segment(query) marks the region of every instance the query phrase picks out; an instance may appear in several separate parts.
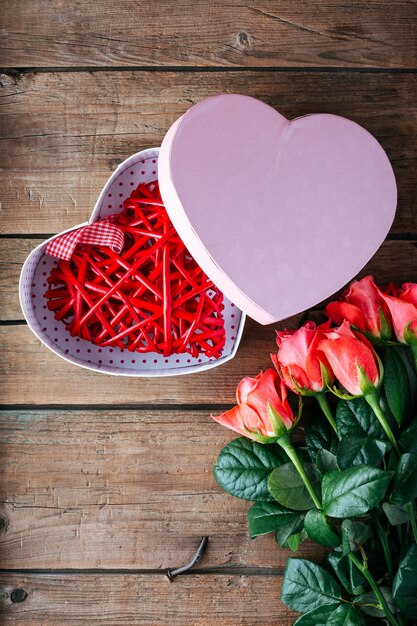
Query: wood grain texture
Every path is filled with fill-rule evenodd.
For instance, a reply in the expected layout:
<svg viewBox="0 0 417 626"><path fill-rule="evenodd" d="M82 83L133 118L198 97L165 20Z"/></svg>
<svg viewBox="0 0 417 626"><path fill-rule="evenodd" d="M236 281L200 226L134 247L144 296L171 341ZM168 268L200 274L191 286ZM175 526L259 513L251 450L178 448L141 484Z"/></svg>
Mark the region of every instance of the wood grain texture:
<svg viewBox="0 0 417 626"><path fill-rule="evenodd" d="M171 403L188 404L233 403L236 383L245 375L255 375L260 369L270 366L268 354L275 349L273 325L263 327L248 318L237 357L219 368L191 376L166 378L163 385L159 379L135 379L109 376L81 369L60 359L39 342L27 326L10 326L0 327L2 350L0 354L0 382L3 387L2 402L6 404L106 404L116 405L121 402L138 405L154 403L161 404ZM359 276L372 273L380 284L391 281L417 281L417 246L415 241L386 241ZM0 287L4 285L4 295L0 318L21 320L22 316L17 297L17 284L22 258L26 256L29 246L37 243L29 240L10 240L1 241L1 266L7 269L1 273ZM304 315L301 314L277 324L278 328L296 328ZM17 262L10 265L8 258L15 258Z"/></svg>
<svg viewBox="0 0 417 626"><path fill-rule="evenodd" d="M290 118L313 112L329 112L349 117L366 127L382 143L393 163L399 190L398 209L392 232L417 232L417 220L415 211L417 151L417 74L397 74L337 72L245 72L181 73L180 72L97 72L21 74L17 77L3 76L3 96L0 100L0 121L3 131L1 142L0 177L2 212L0 219L0 230L4 233L54 233L88 219L99 192L116 165L131 154L145 148L159 145L171 124L192 104L207 96L222 92L238 92L257 97L277 108Z"/></svg>
<svg viewBox="0 0 417 626"><path fill-rule="evenodd" d="M269 353L275 349L273 326L263 327L249 320L236 358L224 366L198 375L160 380L111 377L76 368L55 356L23 324L16 290L23 260L38 242L36 234L57 232L87 219L103 185L118 163L134 152L160 144L171 124L193 103L219 92L240 92L262 99L290 118L314 112L336 113L356 120L377 137L392 161L399 188L398 212L390 235L402 237L402 241L387 240L362 273L373 273L379 282L417 280L416 246L417 84L416 0L327 1L206 0L104 0L99 3L88 0L14 0L1 10L0 54L6 73L0 76L0 233L34 235L34 239L0 239L0 401L8 406L0 415L0 623L18 626L142 626L290 626L296 616L278 600L284 565L289 552L278 549L271 535L249 540L245 513L251 504L223 493L213 479L212 466L222 446L235 436L213 422L208 415L234 402L236 381L269 365ZM196 571L169 584L163 570L187 562L204 534L210 535L210 545ZM297 554L321 562L325 552L308 541ZM303 318L301 314L277 326L296 327ZM15 589L22 589L21 602L16 602ZM318 321L323 314L316 309L311 315Z"/></svg>
<svg viewBox="0 0 417 626"><path fill-rule="evenodd" d="M4 598L1 602L0 614L3 624L17 624L21 626L115 626L236 626L291 626L296 615L280 602L279 597L281 585L277 576L230 576L210 575L184 576L171 583L162 575L55 575L39 574L33 575L3 574L0 578L0 593L3 592ZM28 596L22 603L11 604L10 599L11 592L17 588L24 589Z"/></svg>
<svg viewBox="0 0 417 626"><path fill-rule="evenodd" d="M279 549L271 535L249 541L246 513L251 503L228 495L220 489L213 478L212 469L221 447L236 436L211 420L208 410L123 411L119 409L94 411L7 411L0 414L0 513L3 531L0 535L0 569L53 568L120 568L157 570L182 565L190 559L204 534L210 537L209 547L198 568L225 568L259 567L274 568L282 574L286 559L291 552ZM301 555L320 558L324 552L307 542L301 550Z"/></svg>
<svg viewBox="0 0 417 626"><path fill-rule="evenodd" d="M0 322L11 320L19 320L23 319L23 315L19 300L19 281L23 263L32 250L42 242L42 239L0 239L0 291L1 295L0 304Z"/></svg>
<svg viewBox="0 0 417 626"><path fill-rule="evenodd" d="M249 0L244 4L236 0L189 1L151 0L111 0L101 1L99 11L95 2L84 0L68 3L57 0L13 0L4 11L0 52L3 65L8 67L71 66L251 66L277 67L298 66L415 67L417 55L415 33L417 22L416 2L397 0L391 9L383 0L330 1L316 0L297 2L290 0Z"/></svg>
<svg viewBox="0 0 417 626"><path fill-rule="evenodd" d="M0 300L0 321L22 320L23 316L19 302L18 293L18 287L21 268L24 261L30 252L44 240L38 239L0 239L0 292L3 296ZM358 278L368 274L374 275L375 279L380 285L392 281L400 283L410 281L417 282L417 241L402 240L400 241L385 241L371 260L360 273Z"/></svg>
<svg viewBox="0 0 417 626"><path fill-rule="evenodd" d="M163 380L155 378L136 378L106 375L79 368L61 359L40 343L27 326L0 326L0 377L1 397L4 404L46 405L51 404L67 405L94 404L115 405L119 404L148 405L193 404L234 403L236 383L244 376L258 373L260 369L270 366L269 355L276 347L273 327L263 327L249 320L244 333L237 357L222 366L208 371L180 377L167 377ZM301 316L296 316L291 323L296 326Z"/></svg>
<svg viewBox="0 0 417 626"><path fill-rule="evenodd" d="M23 318L19 301L19 282L22 266L26 258L35 247L40 244L43 240L29 239L0 239L0 291L1 295L0 304L0 321L15 320L19 320Z"/></svg>

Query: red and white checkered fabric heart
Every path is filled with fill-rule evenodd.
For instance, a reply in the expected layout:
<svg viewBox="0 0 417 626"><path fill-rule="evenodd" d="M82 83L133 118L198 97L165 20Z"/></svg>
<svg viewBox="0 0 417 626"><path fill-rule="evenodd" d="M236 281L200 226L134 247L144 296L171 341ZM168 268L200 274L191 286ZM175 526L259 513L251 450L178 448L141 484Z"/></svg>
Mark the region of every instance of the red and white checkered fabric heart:
<svg viewBox="0 0 417 626"><path fill-rule="evenodd" d="M112 217L98 221L98 222L81 227L78 229L64 234L52 240L46 247L46 254L60 259L69 261L78 244L90 244L110 247L114 252L118 254L122 251L124 243L124 233L117 225L112 222Z"/></svg>

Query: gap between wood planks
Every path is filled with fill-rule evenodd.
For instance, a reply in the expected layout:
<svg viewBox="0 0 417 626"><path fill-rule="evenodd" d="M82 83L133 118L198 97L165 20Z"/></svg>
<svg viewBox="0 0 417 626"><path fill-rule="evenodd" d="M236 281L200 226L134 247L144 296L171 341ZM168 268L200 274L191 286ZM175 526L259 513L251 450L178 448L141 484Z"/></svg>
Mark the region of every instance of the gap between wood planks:
<svg viewBox="0 0 417 626"><path fill-rule="evenodd" d="M98 72L146 72L150 71L155 72L177 72L190 73L199 72L204 73L227 72L268 72L272 73L281 72L326 72L335 73L340 72L367 73L413 74L417 73L417 68L383 68L316 66L293 66L285 67L247 66L212 66L208 67L200 66L112 66L71 66L67 67L51 66L49 67L36 67L0 68L0 73L6 74L18 78L19 74L32 73L58 73L87 72L91 73Z"/></svg>
<svg viewBox="0 0 417 626"><path fill-rule="evenodd" d="M11 568L9 569L0 569L0 575L7 574L34 575L63 575L67 574L78 575L106 575L110 576L119 575L160 575L165 576L165 569L146 569L124 568L32 568L25 569L19 568ZM209 575L223 575L228 576L232 575L273 576L283 576L285 567L276 568L241 566L223 566L217 567L213 566L207 568L201 567L197 567L182 574L179 576L192 576L204 574Z"/></svg>
<svg viewBox="0 0 417 626"><path fill-rule="evenodd" d="M26 410L35 411L77 411L113 412L126 411L145 412L157 409L159 412L172 411L174 407L176 412L189 412L198 411L210 413L212 411L226 410L230 408L230 403L206 404L180 404L170 405L140 404L120 403L112 405L104 404L95 404L91 405L85 404L71 404L45 404L41 405L25 404L0 404L0 411L17 411L22 412Z"/></svg>

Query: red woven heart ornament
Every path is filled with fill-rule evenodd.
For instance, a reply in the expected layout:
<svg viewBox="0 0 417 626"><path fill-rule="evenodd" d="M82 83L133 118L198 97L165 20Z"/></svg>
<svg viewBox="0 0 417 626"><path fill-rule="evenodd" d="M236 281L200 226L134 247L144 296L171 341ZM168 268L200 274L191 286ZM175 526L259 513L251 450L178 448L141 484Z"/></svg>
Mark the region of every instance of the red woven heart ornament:
<svg viewBox="0 0 417 626"><path fill-rule="evenodd" d="M55 319L63 321L71 335L80 337L102 347L110 346L140 352L156 352L165 355L187 352L195 357L202 354L214 358L220 357L225 344L223 309L223 295L203 272L188 252L172 225L162 201L157 181L139 186L124 203L123 211L119 214L54 239L48 246L47 253L61 258L48 278L49 288L45 293L48 308L55 312Z"/></svg>

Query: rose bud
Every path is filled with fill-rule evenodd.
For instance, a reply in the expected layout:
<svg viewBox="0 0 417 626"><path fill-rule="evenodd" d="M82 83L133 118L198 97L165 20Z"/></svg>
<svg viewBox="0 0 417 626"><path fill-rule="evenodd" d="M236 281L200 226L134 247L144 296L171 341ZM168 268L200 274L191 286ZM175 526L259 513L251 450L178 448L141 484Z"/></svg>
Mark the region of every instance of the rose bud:
<svg viewBox="0 0 417 626"><path fill-rule="evenodd" d="M379 291L375 284L372 276L368 276L358 281L354 281L343 295L340 301L330 303L326 306L325 311L326 315L336 324L340 325L346 320L357 329L371 337L379 339L389 339L392 335L389 310L383 298L379 295Z"/></svg>
<svg viewBox="0 0 417 626"><path fill-rule="evenodd" d="M349 322L345 321L340 327L328 330L325 334L326 338L320 341L318 349L324 353L336 377L343 387L353 396L359 396L374 393L381 383L382 377L382 365L370 342L361 333L353 331L350 327ZM332 389L336 395L343 396L337 389Z"/></svg>
<svg viewBox="0 0 417 626"><path fill-rule="evenodd" d="M401 343L408 343L411 345L417 345L417 283L404 283L401 287L397 289L397 297L389 295L380 291L380 295L386 303L390 311L396 339Z"/></svg>
<svg viewBox="0 0 417 626"><path fill-rule="evenodd" d="M246 377L242 379L237 388L237 405L231 409L218 416L212 416L214 420L242 435L262 443L271 443L286 433L294 426L296 419L288 402L286 388L274 369L270 368L264 372L261 372L256 378Z"/></svg>
<svg viewBox="0 0 417 626"><path fill-rule="evenodd" d="M417 307L417 283L406 282L402 284L402 286L398 289L397 296L402 300L410 303Z"/></svg>
<svg viewBox="0 0 417 626"><path fill-rule="evenodd" d="M417 346L417 284L413 283L404 283L401 288L397 290L398 298L379 291L380 296L385 302L389 309L391 315L395 335L397 340L402 343L406 343L412 346Z"/></svg>
<svg viewBox="0 0 417 626"><path fill-rule="evenodd" d="M277 331L278 354L271 356L272 362L286 385L293 391L302 395L314 395L323 391L333 382L333 374L327 360L323 354L317 355L317 347L320 341L325 337L324 332L330 328L330 321L317 327L313 321L308 321L304 326L292 332L286 331Z"/></svg>
<svg viewBox="0 0 417 626"><path fill-rule="evenodd" d="M389 295L380 291L381 296L387 304L391 314L394 331L397 341L404 343L409 345L413 356L415 370L417 374L417 284L413 283L404 283L397 291L397 297Z"/></svg>
<svg viewBox="0 0 417 626"><path fill-rule="evenodd" d="M336 424L328 401L325 392L335 379L328 361L324 354L317 350L318 345L325 336L325 332L330 329L330 321L318 326L311 320L299 329L294 331L277 331L278 354L271 355L271 359L282 379L291 390L303 396L314 396L334 431L337 432Z"/></svg>

